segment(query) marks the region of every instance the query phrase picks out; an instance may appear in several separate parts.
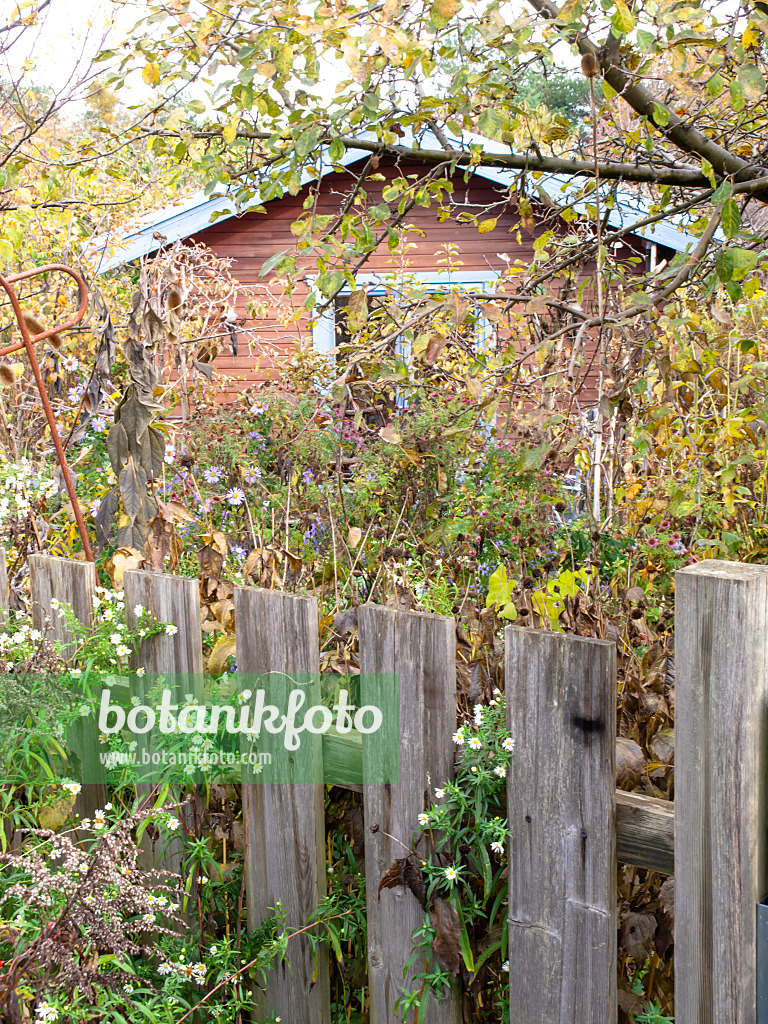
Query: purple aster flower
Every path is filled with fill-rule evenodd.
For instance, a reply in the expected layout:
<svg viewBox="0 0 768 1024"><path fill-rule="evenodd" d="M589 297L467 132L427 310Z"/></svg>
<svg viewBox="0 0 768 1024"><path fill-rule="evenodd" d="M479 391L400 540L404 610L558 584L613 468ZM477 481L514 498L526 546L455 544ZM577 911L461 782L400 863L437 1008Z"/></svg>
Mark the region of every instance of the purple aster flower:
<svg viewBox="0 0 768 1024"><path fill-rule="evenodd" d="M314 481L314 475L311 469L306 469L303 474L304 481L308 484Z"/></svg>
<svg viewBox="0 0 768 1024"><path fill-rule="evenodd" d="M90 425L93 430L97 433L105 432L106 427L106 423L104 418L100 417L95 417L90 421Z"/></svg>
<svg viewBox="0 0 768 1024"><path fill-rule="evenodd" d="M212 498L207 498L200 504L200 512L203 514L207 514L211 512L212 506Z"/></svg>
<svg viewBox="0 0 768 1024"><path fill-rule="evenodd" d="M244 503L245 499L245 493L240 487L234 487L228 491L226 495L227 502L232 506L238 506Z"/></svg>
<svg viewBox="0 0 768 1024"><path fill-rule="evenodd" d="M246 552L242 546L238 545L233 545L231 548L231 552L241 561L245 558Z"/></svg>
<svg viewBox="0 0 768 1024"><path fill-rule="evenodd" d="M222 467L218 466L212 466L204 472L204 478L207 483L212 484L218 483L223 478L224 474Z"/></svg>
<svg viewBox="0 0 768 1024"><path fill-rule="evenodd" d="M249 484L255 484L262 476L262 471L258 466L245 470L244 477L245 482Z"/></svg>

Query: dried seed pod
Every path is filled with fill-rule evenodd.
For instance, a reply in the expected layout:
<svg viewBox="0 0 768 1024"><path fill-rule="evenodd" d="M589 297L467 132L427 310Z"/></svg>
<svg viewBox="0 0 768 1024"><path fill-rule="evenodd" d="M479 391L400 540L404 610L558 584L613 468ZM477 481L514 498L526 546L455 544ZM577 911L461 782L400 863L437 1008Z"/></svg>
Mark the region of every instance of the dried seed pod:
<svg viewBox="0 0 768 1024"><path fill-rule="evenodd" d="M590 51L582 55L581 62L581 70L583 75L588 78L593 78L600 75L601 71L599 59L595 53Z"/></svg>
<svg viewBox="0 0 768 1024"><path fill-rule="evenodd" d="M10 385L14 383L16 379L15 375L10 365L6 363L2 363L0 366L0 383L6 385Z"/></svg>
<svg viewBox="0 0 768 1024"><path fill-rule="evenodd" d="M28 331L34 337L39 334L43 333L48 329L32 315L24 314L24 321ZM57 350L61 348L63 343L61 338L57 332L46 339L46 343L52 348Z"/></svg>

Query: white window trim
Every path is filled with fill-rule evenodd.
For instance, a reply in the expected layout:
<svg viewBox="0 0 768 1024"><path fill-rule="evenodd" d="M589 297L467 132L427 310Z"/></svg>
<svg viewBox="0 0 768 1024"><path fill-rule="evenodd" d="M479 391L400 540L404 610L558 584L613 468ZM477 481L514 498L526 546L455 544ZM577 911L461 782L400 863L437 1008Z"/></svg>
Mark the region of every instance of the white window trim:
<svg viewBox="0 0 768 1024"><path fill-rule="evenodd" d="M423 285L434 285L436 290L454 285L465 289L477 285L479 290L499 281L499 274L492 271L463 271L459 270L443 271L429 271L407 272L404 276ZM335 321L333 304L330 304L316 320L313 327L313 344L316 351L329 353L335 346ZM358 286L368 286L371 294L382 293L388 284L396 283L401 275L394 273L366 273L357 275L355 280ZM306 280L312 290L317 279L317 275L307 275ZM339 291L338 295L349 295L353 291L348 285Z"/></svg>

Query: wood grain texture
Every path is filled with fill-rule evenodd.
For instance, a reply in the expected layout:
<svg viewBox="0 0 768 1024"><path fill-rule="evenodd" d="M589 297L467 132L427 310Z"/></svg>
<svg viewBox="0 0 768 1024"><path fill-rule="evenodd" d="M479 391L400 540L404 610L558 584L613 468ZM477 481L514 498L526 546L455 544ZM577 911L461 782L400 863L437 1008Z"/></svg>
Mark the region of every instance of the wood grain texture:
<svg viewBox="0 0 768 1024"><path fill-rule="evenodd" d="M139 652L140 662L147 672L190 677L190 683L199 688L202 680L203 664L199 585L195 579L140 570L127 570L124 575L124 593L127 621L130 628L135 628L137 620L134 609L138 604L149 610L156 619L177 626L177 632L171 635L164 633L144 641ZM202 697L202 689L196 695Z"/></svg>
<svg viewBox="0 0 768 1024"><path fill-rule="evenodd" d="M617 861L670 875L674 873L675 806L673 802L618 790L616 794L616 811Z"/></svg>
<svg viewBox="0 0 768 1024"><path fill-rule="evenodd" d="M508 813L511 836L509 862L509 975L511 999L510 1024L616 1024L615 724L616 649L613 643L511 626L505 629L505 663L508 725L515 744L508 772Z"/></svg>
<svg viewBox="0 0 768 1024"><path fill-rule="evenodd" d="M392 688L391 676L399 676L400 720L400 782L393 785L363 785L366 832L365 866L367 885L368 966L371 1024L391 1024L400 1019L393 1006L403 989L419 988L410 981L424 966L421 960L403 974L412 950L411 932L423 924L426 915L411 892L404 887L386 888L377 896L379 882L394 860L404 857L418 826L417 817L433 799L434 788L454 778L452 735L456 727L455 621L451 618L397 611L382 606L362 605L358 612L362 703L387 706L385 688ZM460 1001L449 994L440 1004L431 999L425 1020L429 1024L457 1024L461 1019ZM368 770L368 747L363 742L363 778Z"/></svg>
<svg viewBox="0 0 768 1024"><path fill-rule="evenodd" d="M0 547L0 625L8 619L9 602L9 590L7 568L7 557L5 548Z"/></svg>
<svg viewBox="0 0 768 1024"><path fill-rule="evenodd" d="M55 599L69 606L79 622L85 625L91 625L94 615L93 600L97 581L94 563L39 554L29 555L31 609L33 624L55 643L62 645L62 653L66 658L71 652L72 634L64 617L51 607L51 600Z"/></svg>
<svg viewBox="0 0 768 1024"><path fill-rule="evenodd" d="M257 929L280 901L289 929L301 928L326 892L326 866L324 842L324 805L322 785L280 783L243 785L243 794L246 819L247 857L248 928ZM315 676L307 703L319 703L319 644L317 600L249 587L236 587L234 592L238 676L269 673L286 673L285 690L294 689L290 676ZM256 1020L263 1021L267 1012L295 1024L330 1024L330 999L327 948L319 946L316 982L314 961L308 940L301 935L289 942L287 954L290 969L279 966L267 976L266 992L258 998ZM308 747L312 756L322 757L321 736L302 736L303 753Z"/></svg>
<svg viewBox="0 0 768 1024"><path fill-rule="evenodd" d="M756 1024L756 904L768 891L766 852L766 798L768 682L768 567L720 561L706 561L677 572L675 588L676 708L675 806L676 810L675 1015L677 1024Z"/></svg>
<svg viewBox="0 0 768 1024"><path fill-rule="evenodd" d="M124 573L124 596L127 625L133 630L139 621L135 611L137 606L147 609L156 620L176 626L176 633L162 633L143 641L136 655L137 667L144 667L146 676L131 678L132 696L137 697L142 704L147 703L145 696L153 686L155 674L164 675L167 687L173 692L173 703L184 704L189 693L198 701L203 701L203 661L199 585L195 579L141 570L129 570ZM145 831L141 844L141 864L145 869L158 868L176 874L180 873L183 842L180 836L164 843L162 851L152 845ZM175 796L184 802L180 814L191 828L195 813L190 805L194 793L175 792ZM137 736L140 751L151 748L150 735ZM151 793L155 782L154 777L151 784L136 787L143 794Z"/></svg>
<svg viewBox="0 0 768 1024"><path fill-rule="evenodd" d="M94 620L93 600L96 595L97 578L94 563L36 554L29 556L31 613L34 627L42 631L48 639L57 644L63 657L69 657L74 651L74 636L64 616L50 605L53 599L70 607L78 621L88 627ZM95 810L103 809L108 800L105 773L99 759L98 729L95 718L83 718L74 724L68 737L68 743L80 760L84 784L73 808L73 813L83 818L91 818Z"/></svg>

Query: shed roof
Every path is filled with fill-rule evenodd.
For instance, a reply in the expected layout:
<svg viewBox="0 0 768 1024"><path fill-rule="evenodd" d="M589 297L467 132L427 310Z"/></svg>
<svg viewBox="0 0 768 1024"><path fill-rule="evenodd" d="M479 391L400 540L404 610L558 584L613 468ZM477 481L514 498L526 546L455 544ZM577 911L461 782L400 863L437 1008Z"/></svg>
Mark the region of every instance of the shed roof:
<svg viewBox="0 0 768 1024"><path fill-rule="evenodd" d="M248 209L239 210L232 195L208 195L201 191L185 199L144 216L139 221L138 226L110 235L101 235L93 241L92 253L97 273L104 273L156 251L164 245L197 234L215 222L243 215ZM638 230L637 235L680 253L695 246L697 238L685 229L685 221L679 216L662 220ZM651 204L640 194L619 188L615 195L615 203L607 221L613 229L624 228L648 215ZM535 182L557 201L557 193L564 197L578 189L573 179L565 175L543 174ZM474 169L474 174L508 188L519 175L519 171L496 167L481 166ZM465 132L461 140L454 140L457 148L466 148L471 144L481 144L486 152L503 154L508 152L507 147L476 134ZM367 152L348 147L339 163L347 167L358 161ZM424 148L444 148L435 136L428 130L419 137L418 144ZM585 214L589 198L578 198L571 204L576 212ZM318 180L309 167L304 167L301 179L302 186ZM402 141L404 145L417 144L414 136L408 131ZM375 133L369 132L360 136L368 141L376 141ZM333 172L329 163L323 177Z"/></svg>

